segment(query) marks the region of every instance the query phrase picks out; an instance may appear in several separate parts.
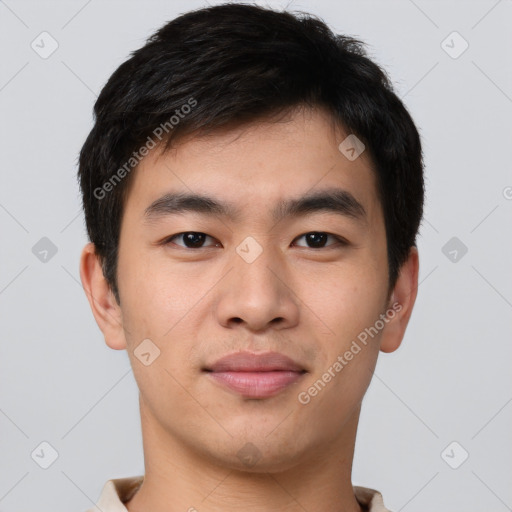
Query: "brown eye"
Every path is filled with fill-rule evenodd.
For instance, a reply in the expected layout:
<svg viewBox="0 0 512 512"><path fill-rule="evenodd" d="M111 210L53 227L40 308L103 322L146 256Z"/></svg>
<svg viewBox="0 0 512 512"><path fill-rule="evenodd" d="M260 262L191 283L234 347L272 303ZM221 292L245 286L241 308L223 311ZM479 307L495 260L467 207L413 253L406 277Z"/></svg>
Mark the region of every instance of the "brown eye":
<svg viewBox="0 0 512 512"><path fill-rule="evenodd" d="M174 235L166 239L165 244L172 243L179 246L192 249L202 248L206 239L215 240L207 234L199 232L182 232ZM181 240L183 244L179 243L176 243L175 240ZM212 245L217 246L218 242ZM209 245L204 247L210 247Z"/></svg>
<svg viewBox="0 0 512 512"><path fill-rule="evenodd" d="M346 242L341 238L335 235L329 233L321 232L309 232L297 238L297 240L303 237L308 245L305 247L316 249L333 246L334 245L346 245ZM336 242L326 245L326 243L329 238L332 238ZM299 245L300 247L304 247L303 245Z"/></svg>

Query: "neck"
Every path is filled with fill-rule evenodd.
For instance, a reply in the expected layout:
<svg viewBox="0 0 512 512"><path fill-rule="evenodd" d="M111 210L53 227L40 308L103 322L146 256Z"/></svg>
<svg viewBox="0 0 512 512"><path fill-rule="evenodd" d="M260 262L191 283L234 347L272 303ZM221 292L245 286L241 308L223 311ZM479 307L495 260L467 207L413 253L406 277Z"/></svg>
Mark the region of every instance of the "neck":
<svg viewBox="0 0 512 512"><path fill-rule="evenodd" d="M133 498L125 505L129 512L141 512L149 510L153 512L200 512L208 510L212 512L229 512L243 510L251 512L268 512L278 510L289 512L303 512L307 510L327 510L335 512L361 512L361 508L355 498L351 482L351 474L355 440L360 408L356 409L341 431L335 443L328 446L319 446L286 470L244 471L221 465L204 454L195 452L160 426L148 412L141 400L141 420L145 461L144 482Z"/></svg>

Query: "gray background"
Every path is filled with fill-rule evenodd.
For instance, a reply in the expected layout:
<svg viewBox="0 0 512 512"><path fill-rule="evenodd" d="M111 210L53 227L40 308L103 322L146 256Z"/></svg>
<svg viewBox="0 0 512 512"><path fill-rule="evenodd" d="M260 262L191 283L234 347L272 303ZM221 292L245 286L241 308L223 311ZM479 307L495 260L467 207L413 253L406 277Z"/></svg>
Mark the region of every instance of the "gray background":
<svg viewBox="0 0 512 512"><path fill-rule="evenodd" d="M417 302L402 347L394 354L382 354L365 400L356 448L353 483L379 489L391 511L512 511L511 373L512 265L511 219L512 211L511 135L512 97L512 0L450 1L296 1L289 6L321 15L336 31L362 38L371 56L386 68L421 131L426 161L427 204L419 239L421 281ZM0 387L0 511L84 511L96 501L106 479L144 473L136 387L125 351L110 351L94 321L79 280L78 259L86 238L76 178L76 156L92 125L92 105L111 73L157 28L180 13L206 4L196 1L9 1L0 3L0 120L1 162L0 217L1 235L0 298L1 328ZM32 41L49 51L51 39L40 41L44 30L59 44L57 50L45 60L31 48ZM48 470L39 466L51 459L51 450L39 444L46 440L59 454ZM44 236L51 240L58 252L44 254ZM470 46L459 56L464 41L449 34L456 30ZM287 3L276 1L269 5L283 7Z"/></svg>

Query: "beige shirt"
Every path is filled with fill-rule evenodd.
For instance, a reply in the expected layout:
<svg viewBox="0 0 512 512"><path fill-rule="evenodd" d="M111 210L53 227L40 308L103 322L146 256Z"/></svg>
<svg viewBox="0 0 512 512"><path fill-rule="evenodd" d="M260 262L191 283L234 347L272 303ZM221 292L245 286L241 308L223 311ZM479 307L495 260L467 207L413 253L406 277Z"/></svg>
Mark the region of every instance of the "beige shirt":
<svg viewBox="0 0 512 512"><path fill-rule="evenodd" d="M143 476L132 477L108 480L105 484L98 502L95 507L87 510L86 512L127 512L127 508L123 504L130 500L138 490L143 480ZM376 490L358 486L353 486L354 493L357 500L365 512L390 512L384 505L382 495Z"/></svg>

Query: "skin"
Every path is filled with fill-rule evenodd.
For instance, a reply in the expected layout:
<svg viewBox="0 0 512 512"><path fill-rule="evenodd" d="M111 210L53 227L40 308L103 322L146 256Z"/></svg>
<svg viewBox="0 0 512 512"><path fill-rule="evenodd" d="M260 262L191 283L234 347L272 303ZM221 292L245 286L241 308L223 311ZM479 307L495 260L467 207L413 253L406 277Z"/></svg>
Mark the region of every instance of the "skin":
<svg viewBox="0 0 512 512"><path fill-rule="evenodd" d="M81 254L80 275L93 312L109 348L127 349L139 390L145 464L145 482L126 506L130 512L202 511L360 511L351 483L352 460L361 403L371 379L379 351L392 352L400 346L417 295L418 253L413 246L390 297L388 293L388 269L384 220L367 151L351 162L337 148L346 135L323 110L294 110L281 122L260 121L200 137L187 137L165 154L153 150L141 163L132 178L122 220L118 262L119 306L106 282L92 244L87 244ZM259 353L276 350L303 364L307 372L298 382L271 398L249 400L213 382L201 369L225 354L245 350ZM269 213L278 201L333 186L348 190L366 208L366 223L330 212L318 212L274 222ZM236 205L242 214L237 220L190 212L147 221L143 212L154 200L171 191L201 193ZM309 388L348 349L359 333L373 324L395 302L402 308L306 406L298 401L297 394ZM248 263L234 250L249 235L264 249L254 262ZM142 340L150 338L161 354L147 367L133 353ZM207 234L203 248L188 248L182 236L164 244L162 240L189 230ZM340 245L330 236L321 248L311 247L303 235L314 231L343 236L349 245ZM251 467L236 454L250 441L260 458Z"/></svg>

